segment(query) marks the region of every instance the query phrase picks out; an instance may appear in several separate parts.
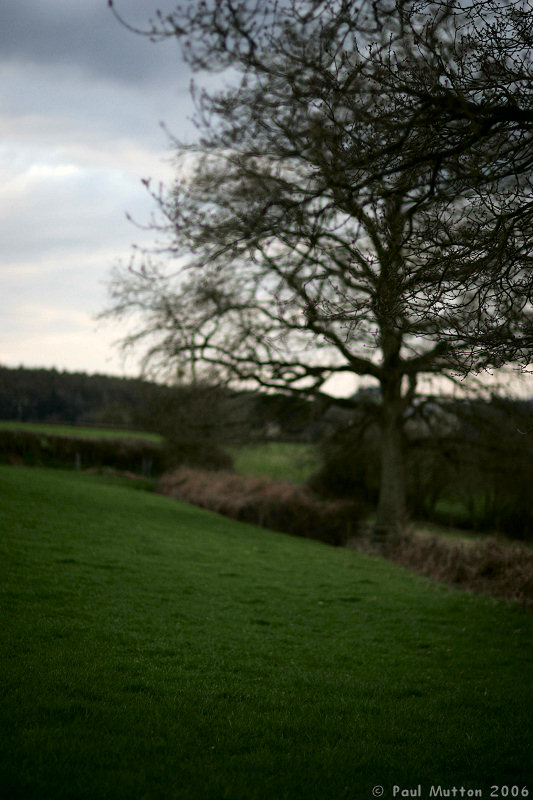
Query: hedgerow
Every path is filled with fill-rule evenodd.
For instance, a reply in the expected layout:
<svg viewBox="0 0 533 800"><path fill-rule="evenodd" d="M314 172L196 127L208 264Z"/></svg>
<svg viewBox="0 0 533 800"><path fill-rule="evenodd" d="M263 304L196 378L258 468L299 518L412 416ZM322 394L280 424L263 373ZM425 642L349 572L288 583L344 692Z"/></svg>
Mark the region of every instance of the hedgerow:
<svg viewBox="0 0 533 800"><path fill-rule="evenodd" d="M362 511L358 505L349 501L320 501L304 486L276 481L266 478L239 475L229 472L210 472L183 467L163 475L156 486L156 491L216 512L237 520L259 525L274 530L294 535L318 540L334 545L343 545L357 533Z"/></svg>
<svg viewBox="0 0 533 800"><path fill-rule="evenodd" d="M518 600L526 604L533 604L533 550L527 547L499 541L493 537L487 537L477 543L465 545L457 542L452 542L441 537L424 537L409 532L394 538L383 545L382 552L387 558L434 579L452 584L464 589Z"/></svg>
<svg viewBox="0 0 533 800"><path fill-rule="evenodd" d="M46 466L84 469L98 467L111 467L147 475L161 473L165 465L165 453L160 444L133 438L114 439L81 437L47 434L18 430L0 430L0 460L4 462L34 466Z"/></svg>

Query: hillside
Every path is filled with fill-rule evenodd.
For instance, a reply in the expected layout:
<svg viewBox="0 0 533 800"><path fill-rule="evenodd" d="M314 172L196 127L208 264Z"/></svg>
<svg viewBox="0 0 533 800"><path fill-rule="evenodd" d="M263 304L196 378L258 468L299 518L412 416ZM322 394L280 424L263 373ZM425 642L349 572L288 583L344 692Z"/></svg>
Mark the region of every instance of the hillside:
<svg viewBox="0 0 533 800"><path fill-rule="evenodd" d="M75 799L229 798L236 800L367 798L376 785L392 797L392 786L482 787L487 797L493 784L524 786L528 780L531 686L525 679L531 664L532 616L517 605L447 589L383 560L247 526L153 494L134 490L124 482L58 471L0 467L3 625L0 632L3 686L0 783L6 797Z"/></svg>

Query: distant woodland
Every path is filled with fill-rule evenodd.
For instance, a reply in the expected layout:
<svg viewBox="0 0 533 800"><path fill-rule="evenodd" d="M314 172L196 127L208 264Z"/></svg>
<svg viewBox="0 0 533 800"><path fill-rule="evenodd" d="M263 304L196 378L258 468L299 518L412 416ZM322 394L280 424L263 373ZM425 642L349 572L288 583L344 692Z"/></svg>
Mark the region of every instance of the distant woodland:
<svg viewBox="0 0 533 800"><path fill-rule="evenodd" d="M288 438L314 438L313 422L316 412L307 401L280 395L270 396L251 393L232 394L228 409L228 393L209 386L193 391L186 387L181 389L139 379L114 377L100 374L74 373L53 369L0 366L0 420L30 422L61 423L153 431L166 434L169 426L196 427L201 419L203 426L211 429L213 420L220 426L222 419L232 418L225 427L225 438L260 436Z"/></svg>
<svg viewBox="0 0 533 800"><path fill-rule="evenodd" d="M16 368L0 367L0 419L7 420L108 426L130 428L143 427L148 423L147 410L155 395L164 394L167 388L138 379L122 378L96 374L61 372L54 369L34 368Z"/></svg>

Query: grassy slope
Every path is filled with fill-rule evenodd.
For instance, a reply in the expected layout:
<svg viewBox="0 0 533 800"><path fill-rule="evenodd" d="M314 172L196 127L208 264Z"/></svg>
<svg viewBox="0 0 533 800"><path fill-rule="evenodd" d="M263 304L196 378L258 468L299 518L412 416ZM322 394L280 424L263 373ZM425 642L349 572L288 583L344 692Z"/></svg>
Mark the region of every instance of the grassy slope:
<svg viewBox="0 0 533 800"><path fill-rule="evenodd" d="M161 436L149 432L133 431L122 429L115 429L54 424L38 423L31 423L11 421L0 421L0 430L19 430L54 435L60 435L76 437L91 438L109 438L130 439L135 438L155 442L161 441Z"/></svg>
<svg viewBox="0 0 533 800"><path fill-rule="evenodd" d="M531 694L527 679L531 663L532 617L517 606L437 586L386 561L250 527L115 482L69 473L2 467L0 471L1 512L1 625L0 795L28 800L73 798L230 800L367 798L373 784L383 784L390 797L393 783L405 786L438 784L483 787L488 797L490 784L527 784Z"/></svg>

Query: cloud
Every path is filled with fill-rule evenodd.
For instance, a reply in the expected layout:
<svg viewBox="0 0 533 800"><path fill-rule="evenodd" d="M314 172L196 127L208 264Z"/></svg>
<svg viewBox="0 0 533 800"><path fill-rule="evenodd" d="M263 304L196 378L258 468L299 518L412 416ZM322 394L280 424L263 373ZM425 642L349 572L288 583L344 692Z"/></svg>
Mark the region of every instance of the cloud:
<svg viewBox="0 0 533 800"><path fill-rule="evenodd" d="M40 322L31 330L26 330L23 338L10 341L9 338L3 342L1 365L11 367L25 366L30 367L42 366L73 372L82 372L119 375L134 377L140 373L135 359L125 357L115 345L120 332L98 329L91 319L87 318L85 326L77 319L74 324L71 319L55 317L53 322L47 326ZM63 321L63 327L58 323L58 319ZM43 350L46 355L46 361L42 356Z"/></svg>
<svg viewBox="0 0 533 800"><path fill-rule="evenodd" d="M107 6L107 0L38 0L4 0L0 9L0 50L2 61L20 64L37 64L43 67L58 66L64 69L81 71L91 78L101 78L138 86L174 82L180 65L179 52L174 41L161 42L156 48L148 39L135 35L119 24ZM151 0L118 0L117 7L128 22L145 28L149 19L160 5L170 11L174 4L164 1L160 3Z"/></svg>
<svg viewBox="0 0 533 800"><path fill-rule="evenodd" d="M119 137L128 138L146 147L164 147L168 140L159 126L163 120L169 129L187 137L195 132L188 119L193 113L186 77L178 78L170 85L165 84L151 87L135 84L122 85L81 74L72 68L66 69L55 64L43 66L33 63L13 64L0 62L0 89L1 125L4 133L17 138L22 134L26 140L32 135L38 147L43 130L54 149L70 140L97 141L105 148L107 142Z"/></svg>
<svg viewBox="0 0 533 800"><path fill-rule="evenodd" d="M120 170L95 166L88 168L69 163L42 163L36 162L15 175L0 188L0 237L2 241L2 259L4 266L32 260L36 263L68 252L74 260L79 252L97 252L105 248L127 247L136 233L125 218L126 210L141 219L147 219L151 210L151 202L137 179Z"/></svg>
<svg viewBox="0 0 533 800"><path fill-rule="evenodd" d="M0 296L1 342L1 363L10 366L26 365L55 367L62 369L135 375L137 370L138 359L134 358L125 363L115 344L126 332L123 326L112 322L101 323L95 318L107 304L106 280L110 264L121 254L121 250L105 249L99 251L92 249L89 253L68 249L62 254L1 266L0 279L4 290Z"/></svg>
<svg viewBox="0 0 533 800"><path fill-rule="evenodd" d="M107 0L4 0L0 5L0 235L3 249L0 258L0 361L14 366L21 363L91 371L107 369L121 374L126 368L111 344L125 331L96 325L94 318L106 304L106 281L115 260L129 257L132 242L144 244L152 238L127 222L126 211L140 222L147 222L154 207L140 179L152 176L156 181L172 179L169 139L158 124L163 119L172 132L186 139L195 135L187 118L192 112L188 91L189 76L174 42L155 45L126 31L107 9ZM159 4L150 0L116 0L121 13L134 24L144 24ZM126 369L130 375L136 370L130 361Z"/></svg>

